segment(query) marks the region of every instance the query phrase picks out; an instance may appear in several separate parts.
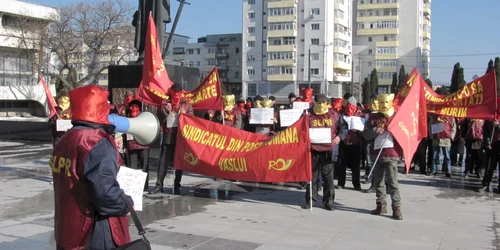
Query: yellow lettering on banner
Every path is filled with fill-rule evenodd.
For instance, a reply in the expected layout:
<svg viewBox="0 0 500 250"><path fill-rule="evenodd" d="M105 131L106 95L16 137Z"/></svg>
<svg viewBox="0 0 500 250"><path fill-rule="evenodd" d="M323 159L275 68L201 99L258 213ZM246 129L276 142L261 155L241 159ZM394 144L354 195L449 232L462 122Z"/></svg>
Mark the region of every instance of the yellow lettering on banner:
<svg viewBox="0 0 500 250"><path fill-rule="evenodd" d="M409 138L409 132L407 128L406 127L403 122L399 121L401 122L398 122L398 125Z"/></svg>
<svg viewBox="0 0 500 250"><path fill-rule="evenodd" d="M231 138L229 142L229 144L226 150L235 152L239 152L241 149L244 143L244 141L232 138Z"/></svg>
<svg viewBox="0 0 500 250"><path fill-rule="evenodd" d="M163 99L168 99L168 96L167 95L163 94L158 91L152 89L148 86L144 86L144 89L149 91L159 97Z"/></svg>
<svg viewBox="0 0 500 250"><path fill-rule="evenodd" d="M221 171L228 172L248 172L247 164L245 158L220 158L218 164Z"/></svg>
<svg viewBox="0 0 500 250"><path fill-rule="evenodd" d="M198 102L218 96L217 93L215 84L214 85L208 86L195 93L194 92L194 97L191 98L190 102L191 104L198 103Z"/></svg>
<svg viewBox="0 0 500 250"><path fill-rule="evenodd" d="M201 144L217 148L218 149L224 150L227 138L226 136L223 136L219 134L212 133L208 131L197 128L190 125L185 125L182 130L182 136L187 139Z"/></svg>
<svg viewBox="0 0 500 250"><path fill-rule="evenodd" d="M209 78L208 83L211 84L218 82L218 78L216 74L214 73L212 73Z"/></svg>
<svg viewBox="0 0 500 250"><path fill-rule="evenodd" d="M415 81L416 77L415 73L414 75L413 73L410 77L409 79L408 77L407 84L407 85L411 87Z"/></svg>
<svg viewBox="0 0 500 250"><path fill-rule="evenodd" d="M288 144L299 143L299 139L297 129L296 127L293 127L286 129L273 138L264 144L267 145L275 145Z"/></svg>
<svg viewBox="0 0 500 250"><path fill-rule="evenodd" d="M443 108L439 113L439 114L444 115L456 117L467 117L467 108Z"/></svg>

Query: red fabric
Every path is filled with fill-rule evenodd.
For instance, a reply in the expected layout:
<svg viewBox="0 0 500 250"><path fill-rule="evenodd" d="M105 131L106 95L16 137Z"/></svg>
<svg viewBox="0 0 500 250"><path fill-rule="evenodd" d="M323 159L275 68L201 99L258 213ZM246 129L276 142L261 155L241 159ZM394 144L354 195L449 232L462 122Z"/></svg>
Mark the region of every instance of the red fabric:
<svg viewBox="0 0 500 250"><path fill-rule="evenodd" d="M142 78L137 94L139 100L147 104L160 106L163 100L167 98L167 94L169 89L173 84L168 75L161 54L161 48L158 43L158 36L154 21L150 13L148 21L148 26L146 34L146 39L144 53L144 62Z"/></svg>
<svg viewBox="0 0 500 250"><path fill-rule="evenodd" d="M192 105L194 110L223 110L222 91L221 84L217 68L215 67L210 73L200 84L197 88L192 91L182 91L182 97L188 102Z"/></svg>
<svg viewBox="0 0 500 250"><path fill-rule="evenodd" d="M434 123L435 124L442 123L443 125L443 131L439 133L435 134L434 133L434 138L439 139L451 139L452 128L454 123L454 118L447 116L438 116Z"/></svg>
<svg viewBox="0 0 500 250"><path fill-rule="evenodd" d="M55 209L55 237L56 243L64 249L70 250L83 249L87 244L94 223L95 213L91 200L88 182L83 174L84 169L84 164L88 154L101 139L106 138L116 149L116 144L113 137L98 129L80 129L78 130L69 130L63 139L56 145L49 162L53 177ZM114 242L119 246L123 245L130 242L130 235L128 229L128 216L121 216L119 217L109 217L109 221ZM116 150L118 159L121 159L117 148Z"/></svg>
<svg viewBox="0 0 500 250"><path fill-rule="evenodd" d="M108 120L108 116L110 111L109 108L108 98L109 92L103 88L92 85L87 86L75 89L69 92L70 101L72 105L71 104L72 121L83 121L90 122L98 124L110 124Z"/></svg>
<svg viewBox="0 0 500 250"><path fill-rule="evenodd" d="M353 104L348 103L344 109L344 114L348 116L352 116L356 113L358 109L356 105L351 105Z"/></svg>
<svg viewBox="0 0 500 250"><path fill-rule="evenodd" d="M362 141L362 131L354 130L349 130L346 136L343 141L344 144L349 145L360 145ZM350 115L344 114L348 116L354 116L362 118L365 118L364 114L359 110L358 111L357 106L355 111ZM351 106L353 105L349 104L347 105L351 105Z"/></svg>
<svg viewBox="0 0 500 250"><path fill-rule="evenodd" d="M273 137L248 132L188 115L181 115L179 119L179 131L183 132L177 134L177 142L173 164L176 168L194 173L228 179L236 179L241 181L262 182L295 182L311 180L311 153L309 147L310 140L307 131L308 118L304 117L288 128L278 133Z"/></svg>
<svg viewBox="0 0 500 250"><path fill-rule="evenodd" d="M56 111L56 107L57 105L52 94L51 93L49 88L42 76L41 74L40 76L40 82L41 82L45 92L48 104L50 111L50 113L48 117L51 117L57 113Z"/></svg>
<svg viewBox="0 0 500 250"><path fill-rule="evenodd" d="M236 107L229 111L224 111L224 125L228 126L233 127L236 121L241 115L241 111Z"/></svg>
<svg viewBox="0 0 500 250"><path fill-rule="evenodd" d="M368 126L372 128L381 128L387 130L389 123L389 119L385 117L382 113L372 113L369 115L369 119L367 122ZM380 157L385 158L385 157L390 158L399 158L401 154L401 148L397 142L398 141L394 141L395 148L384 148L381 153ZM374 151L374 143L372 143L370 147L370 155L374 156L378 155L379 151L378 149Z"/></svg>
<svg viewBox="0 0 500 250"><path fill-rule="evenodd" d="M482 140L483 138L483 130L484 120L475 119L471 119L468 123L467 129L468 128L467 132L464 138L466 139L473 140Z"/></svg>
<svg viewBox="0 0 500 250"><path fill-rule="evenodd" d="M240 111L241 112L246 112L245 105L245 103L239 103L238 102L237 107Z"/></svg>
<svg viewBox="0 0 500 250"><path fill-rule="evenodd" d="M336 111L336 112L340 112L342 108L343 100L342 98L334 98L332 102L332 109Z"/></svg>
<svg viewBox="0 0 500 250"><path fill-rule="evenodd" d="M179 105L182 98L182 91L175 91L171 89L170 89L168 93L168 95L170 98L172 104L175 105Z"/></svg>
<svg viewBox="0 0 500 250"><path fill-rule="evenodd" d="M394 138L401 146L403 152L406 165L406 171L408 174L411 164L412 158L421 140L427 136L427 111L424 87L426 83L418 72L418 73L410 89L409 89L407 97L400 99L400 104L398 112L393 117L392 121L389 123L388 128Z"/></svg>
<svg viewBox="0 0 500 250"><path fill-rule="evenodd" d="M133 118L137 117L140 113L141 112L141 108L140 106L136 104L131 104L129 108L130 112L130 117Z"/></svg>
<svg viewBox="0 0 500 250"><path fill-rule="evenodd" d="M312 103L313 101L313 92L314 92L312 88L304 88L306 89L302 89L300 92L302 96L304 102L308 102Z"/></svg>
<svg viewBox="0 0 500 250"><path fill-rule="evenodd" d="M339 114L335 111L331 111L327 113L322 115L313 114L315 113L311 112L309 116L309 128L331 128L331 139L333 140L338 134L337 127L339 118ZM331 142L326 144L311 144L311 149L315 151L322 152L329 151L333 150L333 146Z"/></svg>
<svg viewBox="0 0 500 250"><path fill-rule="evenodd" d="M123 105L124 104L126 106L133 100L135 99L134 95L128 95L124 97Z"/></svg>
<svg viewBox="0 0 500 250"><path fill-rule="evenodd" d="M473 81L467 84L456 92L449 95L439 95L429 87L425 81L421 83L424 90L424 97L427 103L427 112L435 114L461 118L471 118L478 119L493 120L497 111L497 87L495 70L492 71ZM394 100L394 105L396 112L406 97L409 93L411 87L416 81L417 77L421 77L416 68L412 72Z"/></svg>

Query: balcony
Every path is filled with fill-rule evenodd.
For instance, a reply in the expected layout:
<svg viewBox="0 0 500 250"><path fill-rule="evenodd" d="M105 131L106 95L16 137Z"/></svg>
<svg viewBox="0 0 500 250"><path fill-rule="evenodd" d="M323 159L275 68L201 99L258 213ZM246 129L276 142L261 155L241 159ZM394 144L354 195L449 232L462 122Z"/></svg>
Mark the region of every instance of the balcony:
<svg viewBox="0 0 500 250"><path fill-rule="evenodd" d="M358 29L357 31L357 35L373 35L371 36L380 35L390 35L394 34L397 35L398 33L398 28L387 28L383 29Z"/></svg>
<svg viewBox="0 0 500 250"><path fill-rule="evenodd" d="M356 20L358 22L369 22L386 21L396 21L398 20L398 16L396 15L392 15L394 16L369 16L357 17Z"/></svg>
<svg viewBox="0 0 500 250"><path fill-rule="evenodd" d="M267 52L282 52L295 51L296 49L296 45L269 45L268 43L267 48Z"/></svg>
<svg viewBox="0 0 500 250"><path fill-rule="evenodd" d="M206 54L204 57L204 59L216 59L216 54L214 53L209 53L211 54Z"/></svg>
<svg viewBox="0 0 500 250"><path fill-rule="evenodd" d="M397 47L398 45L398 41L378 41L380 42L376 42L376 47Z"/></svg>
<svg viewBox="0 0 500 250"><path fill-rule="evenodd" d="M293 59L278 59L276 60L267 60L267 66L284 66L295 65L295 60Z"/></svg>
<svg viewBox="0 0 500 250"><path fill-rule="evenodd" d="M343 47L334 47L334 53L338 53L346 55L348 55L352 53L351 49Z"/></svg>
<svg viewBox="0 0 500 250"><path fill-rule="evenodd" d="M375 57L376 60L389 60L396 59L398 58L397 54L376 54Z"/></svg>
<svg viewBox="0 0 500 250"><path fill-rule="evenodd" d="M335 69L349 70L348 71L352 70L352 65L349 63L341 61L335 60L334 59L333 68Z"/></svg>
<svg viewBox="0 0 500 250"><path fill-rule="evenodd" d="M431 27L431 21L429 19L425 18L424 19L424 23L423 21L424 25L426 25L430 27Z"/></svg>
<svg viewBox="0 0 500 250"><path fill-rule="evenodd" d="M212 71L214 67L217 67L214 65L204 65L203 67L202 65L201 71L206 72L210 72Z"/></svg>
<svg viewBox="0 0 500 250"><path fill-rule="evenodd" d="M294 74L278 74L274 75L267 75L267 81L295 81L296 75Z"/></svg>
<svg viewBox="0 0 500 250"><path fill-rule="evenodd" d="M431 5L429 4L424 4L423 11L424 15L431 15Z"/></svg>
<svg viewBox="0 0 500 250"><path fill-rule="evenodd" d="M297 35L297 31L296 29L293 29L289 30L269 30L267 36L270 37L296 37Z"/></svg>
<svg viewBox="0 0 500 250"><path fill-rule="evenodd" d="M175 54L174 53L173 58L175 61L180 61L184 60L184 56L186 55L183 54Z"/></svg>
<svg viewBox="0 0 500 250"><path fill-rule="evenodd" d="M229 56L229 54L227 53L217 53L216 56L217 59L227 59Z"/></svg>
<svg viewBox="0 0 500 250"><path fill-rule="evenodd" d="M357 7L358 10L364 10L381 9L390 9L397 8L399 7L398 3L379 3L375 4L358 4Z"/></svg>
<svg viewBox="0 0 500 250"><path fill-rule="evenodd" d="M229 67L226 65L219 65L217 66L216 66L219 72L225 72L229 70Z"/></svg>
<svg viewBox="0 0 500 250"><path fill-rule="evenodd" d="M426 40L430 40L431 38L431 33L428 31L423 31L423 32L422 36L423 34L423 39Z"/></svg>
<svg viewBox="0 0 500 250"><path fill-rule="evenodd" d="M334 38L336 39L340 39L348 41L351 40L351 36L347 34L345 34L341 32L334 32Z"/></svg>
<svg viewBox="0 0 500 250"><path fill-rule="evenodd" d="M379 72L389 72L393 73L394 72L398 72L398 70L396 66L393 67L389 66L384 66L380 67L378 66L376 68L378 73Z"/></svg>
<svg viewBox="0 0 500 250"><path fill-rule="evenodd" d="M392 79L388 79L382 78L384 79L379 78L378 81L379 86L382 85L392 85Z"/></svg>
<svg viewBox="0 0 500 250"><path fill-rule="evenodd" d="M349 82L353 79L352 78L350 75L351 74L336 74L334 73L333 79L334 81L343 82Z"/></svg>
<svg viewBox="0 0 500 250"><path fill-rule="evenodd" d="M281 15L277 16L268 16L268 23L277 22L292 22L296 21L296 16L294 15Z"/></svg>
<svg viewBox="0 0 500 250"><path fill-rule="evenodd" d="M423 43L425 44L422 45L422 49L425 50L431 51L430 50L430 44Z"/></svg>
<svg viewBox="0 0 500 250"><path fill-rule="evenodd" d="M291 7L296 7L297 5L297 0L281 0L283 1L273 2L268 2L268 8L274 8Z"/></svg>

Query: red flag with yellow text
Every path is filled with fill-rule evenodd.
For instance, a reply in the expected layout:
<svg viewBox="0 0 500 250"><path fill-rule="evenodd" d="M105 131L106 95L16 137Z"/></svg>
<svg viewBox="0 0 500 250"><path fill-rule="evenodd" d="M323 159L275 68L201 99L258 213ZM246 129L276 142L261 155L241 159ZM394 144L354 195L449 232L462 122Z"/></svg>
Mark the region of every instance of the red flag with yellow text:
<svg viewBox="0 0 500 250"><path fill-rule="evenodd" d="M56 103L52 94L48 86L42 76L40 74L40 80L42 84L43 85L47 100L50 111L49 118L56 114L57 114L56 109L57 104Z"/></svg>
<svg viewBox="0 0 500 250"><path fill-rule="evenodd" d="M158 43L157 31L151 14L150 12L149 18L144 51L144 62L143 67L142 80L137 93L137 99L142 101L147 104L156 105L161 105L163 100L167 99L167 94L169 89L173 84L169 77L162 59L161 50Z"/></svg>
<svg viewBox="0 0 500 250"><path fill-rule="evenodd" d="M178 129L174 162L174 168L200 174L227 179L258 182L292 182L311 181L312 177L311 168L311 155L308 125L308 117L303 117L289 127L272 137L248 132L185 114L180 114L178 122Z"/></svg>
<svg viewBox="0 0 500 250"><path fill-rule="evenodd" d="M223 106L222 99L222 91L221 84L217 68L215 67L205 78L200 84L197 88L192 91L183 91L182 96L184 98L191 104L194 110L222 110Z"/></svg>
<svg viewBox="0 0 500 250"><path fill-rule="evenodd" d="M426 101L424 91L424 84L426 84L417 70L416 74L411 73L416 77L410 77L407 82L410 88L406 96L398 99L398 109L388 126L388 130L400 145L403 151L406 168L406 173L408 173L410 168L411 162L414 154L417 149L418 145L423 138L427 137L427 112Z"/></svg>

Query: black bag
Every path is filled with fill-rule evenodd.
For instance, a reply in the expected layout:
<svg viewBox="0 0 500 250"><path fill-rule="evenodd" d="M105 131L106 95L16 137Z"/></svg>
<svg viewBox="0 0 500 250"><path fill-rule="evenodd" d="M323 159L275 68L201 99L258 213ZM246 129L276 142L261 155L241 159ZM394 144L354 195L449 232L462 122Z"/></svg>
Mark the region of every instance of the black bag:
<svg viewBox="0 0 500 250"><path fill-rule="evenodd" d="M134 210L132 205L126 196L123 193L122 197L123 197L130 212L131 216L138 231L138 234L142 236L142 238L131 242L125 245L119 246L121 247L114 248L114 250L151 250L150 242L149 242L145 236L145 230L144 230L140 221L135 211Z"/></svg>

